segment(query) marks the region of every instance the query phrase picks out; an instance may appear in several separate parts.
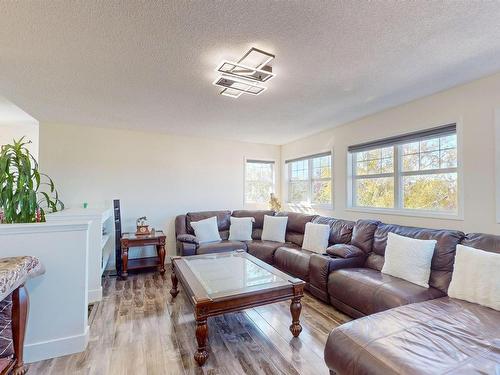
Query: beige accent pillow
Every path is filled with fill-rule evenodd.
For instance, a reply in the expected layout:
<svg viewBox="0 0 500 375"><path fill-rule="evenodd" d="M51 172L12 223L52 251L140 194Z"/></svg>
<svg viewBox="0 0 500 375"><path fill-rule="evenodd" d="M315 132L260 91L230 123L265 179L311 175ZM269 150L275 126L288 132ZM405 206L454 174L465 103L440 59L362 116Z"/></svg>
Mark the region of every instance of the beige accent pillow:
<svg viewBox="0 0 500 375"><path fill-rule="evenodd" d="M390 232L388 235L387 243L384 256L385 260L381 272L393 276L400 278L421 286L427 288L431 270L431 264L437 240L421 240L398 235Z"/></svg>
<svg viewBox="0 0 500 375"><path fill-rule="evenodd" d="M500 254L485 251L462 245L457 245L457 247L452 278L448 291L449 297L460 299L488 307L500 311Z"/></svg>
<svg viewBox="0 0 500 375"><path fill-rule="evenodd" d="M324 253L328 246L330 233L330 226L326 224L319 224L308 222L305 226L305 230L303 243L302 248L303 249L315 252L320 254Z"/></svg>
<svg viewBox="0 0 500 375"><path fill-rule="evenodd" d="M215 216L209 218L195 222L191 222L191 225L194 231L199 244L203 243L220 241L221 239L218 229L217 221L217 217Z"/></svg>
<svg viewBox="0 0 500 375"><path fill-rule="evenodd" d="M274 216L264 215L263 231L261 237L262 240L272 241L284 243L285 241L286 230L288 218L287 216Z"/></svg>

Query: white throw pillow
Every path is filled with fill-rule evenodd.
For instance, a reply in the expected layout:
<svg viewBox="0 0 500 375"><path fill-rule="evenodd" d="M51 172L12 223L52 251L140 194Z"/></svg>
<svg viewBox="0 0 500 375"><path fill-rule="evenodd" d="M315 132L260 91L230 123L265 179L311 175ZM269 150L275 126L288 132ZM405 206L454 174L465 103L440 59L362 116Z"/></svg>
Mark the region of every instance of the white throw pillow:
<svg viewBox="0 0 500 375"><path fill-rule="evenodd" d="M287 216L272 216L264 215L263 231L260 239L270 241L280 242L285 243L285 237L288 218Z"/></svg>
<svg viewBox="0 0 500 375"><path fill-rule="evenodd" d="M385 252L385 260L381 272L393 276L400 278L421 286L427 288L431 270L431 264L437 240L421 240L402 236L389 232Z"/></svg>
<svg viewBox="0 0 500 375"><path fill-rule="evenodd" d="M252 229L253 225L252 223L256 220L252 217L244 217L240 218L236 217L230 217L231 224L230 229L229 240L242 241L248 241L252 240Z"/></svg>
<svg viewBox="0 0 500 375"><path fill-rule="evenodd" d="M500 311L500 254L485 251L462 245L457 245L457 247L452 278L448 291L449 297L460 299L492 308Z"/></svg>
<svg viewBox="0 0 500 375"><path fill-rule="evenodd" d="M215 216L209 218L195 222L190 223L193 229L194 229L195 235L199 243L204 243L211 242L220 241L221 239L218 229L217 221L217 217Z"/></svg>
<svg viewBox="0 0 500 375"><path fill-rule="evenodd" d="M320 254L325 252L326 248L328 247L330 231L330 226L326 224L319 224L308 222L305 226L305 231L302 249L312 251Z"/></svg>

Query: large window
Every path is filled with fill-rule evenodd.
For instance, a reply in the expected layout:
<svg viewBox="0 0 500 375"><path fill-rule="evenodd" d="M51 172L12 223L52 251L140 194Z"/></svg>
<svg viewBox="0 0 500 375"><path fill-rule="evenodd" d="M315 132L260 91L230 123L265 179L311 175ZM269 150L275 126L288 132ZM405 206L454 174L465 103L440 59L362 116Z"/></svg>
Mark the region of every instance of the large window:
<svg viewBox="0 0 500 375"><path fill-rule="evenodd" d="M458 213L458 188L457 145L456 124L446 126L366 144L349 147L352 168L352 184L351 206L426 212L437 212L454 214Z"/></svg>
<svg viewBox="0 0 500 375"><path fill-rule="evenodd" d="M274 161L250 160L246 160L245 173L245 203L267 203L270 198L270 194L274 192L275 189L274 184L275 179L274 176Z"/></svg>
<svg viewBox="0 0 500 375"><path fill-rule="evenodd" d="M288 172L288 199L289 203L296 203L318 205L332 205L332 157L330 152L307 157L286 161Z"/></svg>

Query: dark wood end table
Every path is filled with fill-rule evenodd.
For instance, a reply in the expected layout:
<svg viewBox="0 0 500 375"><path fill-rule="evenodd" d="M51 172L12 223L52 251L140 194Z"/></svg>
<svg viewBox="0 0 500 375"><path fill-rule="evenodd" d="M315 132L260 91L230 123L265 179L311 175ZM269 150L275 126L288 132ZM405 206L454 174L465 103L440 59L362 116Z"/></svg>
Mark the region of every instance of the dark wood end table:
<svg viewBox="0 0 500 375"><path fill-rule="evenodd" d="M301 303L305 282L301 280L290 276L242 250L232 252L172 258L172 287L170 293L174 299L179 294L178 283L180 281L188 298L194 306L194 314L196 322L196 339L199 346L193 357L201 367L208 358L207 343L208 333L207 318L227 313L286 300L291 300L290 309L292 322L289 328L294 337L298 337L302 330L300 323Z"/></svg>
<svg viewBox="0 0 500 375"><path fill-rule="evenodd" d="M138 235L134 233L123 233L121 240L121 250L122 270L120 276L124 279L126 279L128 275L128 270L134 270L155 267L157 267L161 274L165 274L165 265L164 267L166 253L165 248L166 237L162 230L158 231L158 230L153 233L146 235ZM157 257L153 257L132 259L128 259L129 248L136 247L150 246L151 245L155 246L157 251Z"/></svg>

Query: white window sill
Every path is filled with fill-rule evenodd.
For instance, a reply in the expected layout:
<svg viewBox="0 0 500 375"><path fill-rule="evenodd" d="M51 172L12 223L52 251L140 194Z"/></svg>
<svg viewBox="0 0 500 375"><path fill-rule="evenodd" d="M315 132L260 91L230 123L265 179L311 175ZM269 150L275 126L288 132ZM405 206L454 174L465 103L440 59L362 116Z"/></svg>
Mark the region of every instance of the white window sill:
<svg viewBox="0 0 500 375"><path fill-rule="evenodd" d="M314 210L315 209L328 210L332 210L334 209L333 204L313 204L305 202L303 203L297 203L285 202L285 204L289 207L300 209L310 209Z"/></svg>
<svg viewBox="0 0 500 375"><path fill-rule="evenodd" d="M351 207L344 210L350 212L373 213L387 215L428 218L446 220L450 220L463 221L464 219L463 214L444 213L434 212L422 212L411 210L384 209L382 208L355 207Z"/></svg>

